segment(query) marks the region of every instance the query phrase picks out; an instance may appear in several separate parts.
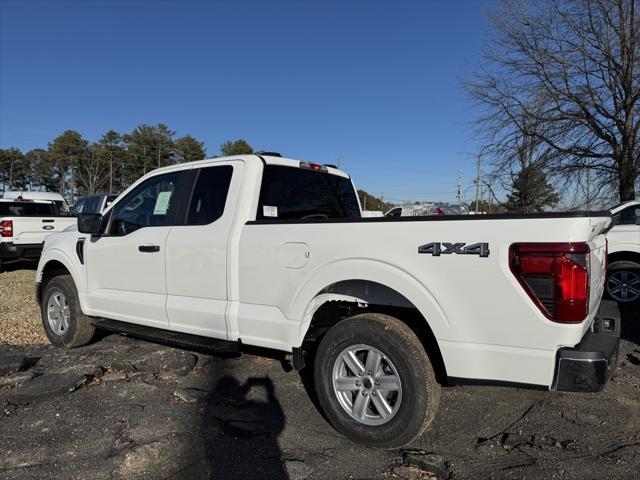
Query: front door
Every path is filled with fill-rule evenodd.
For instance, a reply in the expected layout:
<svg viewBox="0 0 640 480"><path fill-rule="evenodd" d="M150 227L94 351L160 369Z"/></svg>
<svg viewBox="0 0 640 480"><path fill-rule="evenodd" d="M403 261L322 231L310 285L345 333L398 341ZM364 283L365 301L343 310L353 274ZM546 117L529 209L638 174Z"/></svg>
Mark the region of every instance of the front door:
<svg viewBox="0 0 640 480"><path fill-rule="evenodd" d="M187 175L182 171L155 175L144 181L113 206L103 236L89 239L85 244L88 293L87 297L90 315L167 329L168 321L165 305L167 296L165 269L166 265L166 242L177 214L179 183Z"/></svg>

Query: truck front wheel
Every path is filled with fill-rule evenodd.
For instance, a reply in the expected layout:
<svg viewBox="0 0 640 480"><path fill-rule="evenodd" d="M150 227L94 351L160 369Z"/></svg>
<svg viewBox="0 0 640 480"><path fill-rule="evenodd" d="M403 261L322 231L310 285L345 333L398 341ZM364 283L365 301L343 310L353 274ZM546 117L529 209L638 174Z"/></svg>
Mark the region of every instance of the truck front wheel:
<svg viewBox="0 0 640 480"><path fill-rule="evenodd" d="M387 315L368 313L346 318L330 329L322 339L317 352L314 364L315 385L320 405L331 424L346 437L371 447L396 448L410 443L423 433L435 416L440 396L440 386L437 382L432 366L421 342L409 327L397 319Z"/></svg>
<svg viewBox="0 0 640 480"><path fill-rule="evenodd" d="M48 338L53 345L62 347L73 348L85 345L92 339L95 329L87 316L81 312L76 286L70 275L59 275L48 281L44 288L41 303L41 313L44 330Z"/></svg>

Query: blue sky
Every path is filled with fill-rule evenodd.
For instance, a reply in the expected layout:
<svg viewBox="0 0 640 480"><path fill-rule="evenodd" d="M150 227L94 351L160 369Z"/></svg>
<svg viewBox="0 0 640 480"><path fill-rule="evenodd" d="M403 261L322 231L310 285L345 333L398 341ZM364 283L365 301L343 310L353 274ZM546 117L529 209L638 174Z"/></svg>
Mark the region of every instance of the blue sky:
<svg viewBox="0 0 640 480"><path fill-rule="evenodd" d="M223 141L243 137L257 149L280 151L287 156L325 163L340 162L360 187L391 200L454 200L458 169L462 167L468 200L474 193L469 186L476 169L472 153L476 147L471 130L473 111L458 82L479 64L483 35L488 27L484 11L492 5L486 1L326 2L88 1L26 1L0 0L0 148L15 146L25 150L43 146L62 131L73 128L92 141L109 128L125 133L139 124L164 122L179 135L188 133L205 142L208 152L214 155Z"/></svg>

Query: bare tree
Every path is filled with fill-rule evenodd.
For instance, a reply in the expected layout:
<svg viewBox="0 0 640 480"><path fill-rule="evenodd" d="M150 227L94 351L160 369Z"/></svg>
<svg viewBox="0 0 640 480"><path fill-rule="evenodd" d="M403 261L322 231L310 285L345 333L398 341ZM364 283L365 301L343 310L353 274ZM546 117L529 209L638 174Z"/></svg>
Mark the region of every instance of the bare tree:
<svg viewBox="0 0 640 480"><path fill-rule="evenodd" d="M78 168L78 181L84 195L90 195L105 190L109 183L109 170L110 164L108 156L106 156L104 150L100 144L94 144L85 150L84 157Z"/></svg>
<svg viewBox="0 0 640 480"><path fill-rule="evenodd" d="M489 14L493 28L485 47L484 66L465 85L470 95L482 109L477 124L483 143L483 154L493 159L496 176L522 168L522 145L532 150L527 153L528 160L537 164L565 186L587 186L587 191L618 197L622 200L634 199L640 175L640 144L638 137L640 120L640 0L542 0L534 2L503 0L499 9Z"/></svg>

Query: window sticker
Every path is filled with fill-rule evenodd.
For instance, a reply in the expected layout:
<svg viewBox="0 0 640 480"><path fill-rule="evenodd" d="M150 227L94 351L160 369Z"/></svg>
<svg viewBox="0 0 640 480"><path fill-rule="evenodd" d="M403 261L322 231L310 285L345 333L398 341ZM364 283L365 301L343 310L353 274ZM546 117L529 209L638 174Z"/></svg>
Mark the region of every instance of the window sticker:
<svg viewBox="0 0 640 480"><path fill-rule="evenodd" d="M264 205L263 208L263 216L268 217L278 217L278 210L277 206L268 206Z"/></svg>
<svg viewBox="0 0 640 480"><path fill-rule="evenodd" d="M159 192L155 205L153 213L155 215L166 215L167 211L169 207L169 202L173 191L169 191L165 192Z"/></svg>

